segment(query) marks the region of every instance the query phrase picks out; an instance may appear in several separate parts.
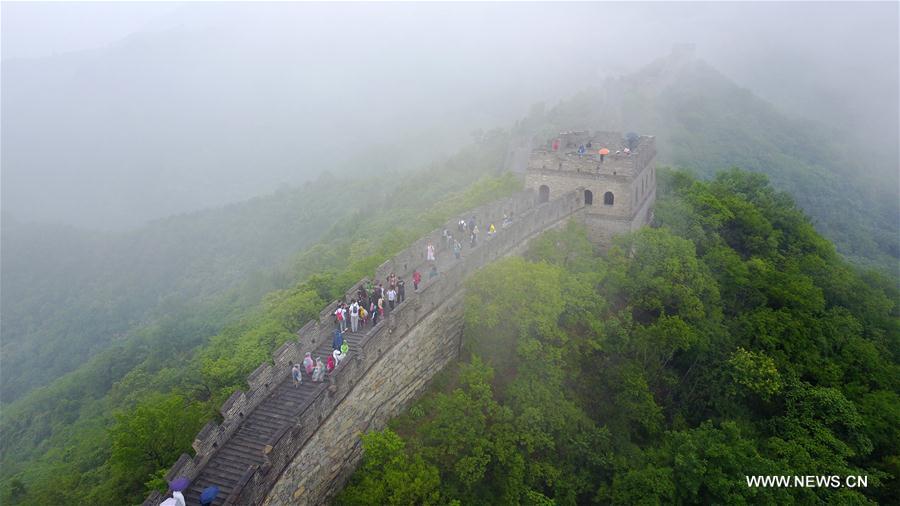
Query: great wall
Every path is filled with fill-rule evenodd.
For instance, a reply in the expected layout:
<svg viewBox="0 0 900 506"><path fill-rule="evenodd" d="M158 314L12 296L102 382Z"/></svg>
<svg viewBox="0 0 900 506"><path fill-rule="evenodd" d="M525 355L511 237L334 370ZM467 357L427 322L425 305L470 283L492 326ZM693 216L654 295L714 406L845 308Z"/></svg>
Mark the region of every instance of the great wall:
<svg viewBox="0 0 900 506"><path fill-rule="evenodd" d="M297 331L298 339L282 345L247 378L248 390L235 392L221 407L222 423L208 422L193 440L194 456L183 454L165 475L167 480L185 476L192 484L184 494L188 505L199 505L200 491L213 484L221 489L214 505L238 505L325 504L342 488L361 458L360 434L381 428L424 390L431 378L459 355L463 327L463 290L466 277L499 258L522 251L530 239L575 217L595 228L611 218L617 233L644 224L656 190L640 191L641 198L613 217L607 209L595 214L591 188L602 189L603 174L580 172L580 181L565 173L565 191L555 189L552 200L540 186L547 185L546 168L530 168L526 181L530 189L462 214L476 217L483 230L491 223L500 224L508 214L514 220L493 237L481 239L478 246L465 249L459 261L444 247L437 254L438 277L423 280L417 293L407 289L407 298L375 326L345 336L351 347L348 357L330 373L324 383L313 383L307 378L298 389L290 378L291 363L301 362L307 350L322 356L330 352L336 302L323 309L317 317ZM373 278L383 280L392 272L407 280L415 268L426 274L426 244L442 245L441 230L455 231L457 219L450 220L379 266ZM629 196L652 173L652 153L625 179L616 174L611 180ZM167 496L155 491L144 500L144 506L158 506ZM364 278L346 292L346 300L353 299ZM532 163L547 159L546 150L536 150ZM604 232L598 240L602 242L612 233Z"/></svg>

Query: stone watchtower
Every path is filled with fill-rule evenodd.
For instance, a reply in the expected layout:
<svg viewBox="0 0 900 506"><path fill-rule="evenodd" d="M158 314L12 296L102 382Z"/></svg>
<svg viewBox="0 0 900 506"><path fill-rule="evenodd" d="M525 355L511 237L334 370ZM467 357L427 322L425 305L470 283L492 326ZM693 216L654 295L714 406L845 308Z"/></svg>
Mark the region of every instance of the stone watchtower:
<svg viewBox="0 0 900 506"><path fill-rule="evenodd" d="M649 222L656 193L655 164L655 137L632 134L623 137L620 133L578 131L561 133L531 153L526 174L526 187L536 189L542 203L576 189L583 192L585 207L583 218L592 240L608 248L614 235L635 230Z"/></svg>

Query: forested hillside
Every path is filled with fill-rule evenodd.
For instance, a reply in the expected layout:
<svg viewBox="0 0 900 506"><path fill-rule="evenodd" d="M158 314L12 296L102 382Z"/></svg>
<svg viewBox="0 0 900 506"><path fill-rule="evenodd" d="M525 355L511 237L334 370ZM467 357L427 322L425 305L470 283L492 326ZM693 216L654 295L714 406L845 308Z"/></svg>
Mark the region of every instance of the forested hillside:
<svg viewBox="0 0 900 506"><path fill-rule="evenodd" d="M364 461L336 502L341 505L460 504L892 504L900 494L900 327L895 280L855 270L819 235L786 194L774 191L763 176L735 170L721 173L707 183L683 173L660 170L660 196L653 226L619 238L608 254L598 256L579 224L545 234L533 243L525 257L502 260L473 275L466 294L464 339L467 355L387 429L363 436ZM750 488L746 475L867 475L868 488Z"/></svg>
<svg viewBox="0 0 900 506"><path fill-rule="evenodd" d="M469 315L468 335L482 361L453 373L394 427L403 438L369 435L370 460L342 500L351 503L394 490L441 503L456 498L467 504L499 493L538 503L550 496L560 502L636 502L636 493L656 494L660 502L732 502L731 493L787 502L830 491L803 491L789 497L679 467L685 457L714 469L758 468L762 474L863 471L879 481L897 472L898 435L896 283L877 274L859 273L841 260L895 274L899 255L897 187L895 164L848 142L840 131L788 118L699 61L670 58L524 119L513 134L546 138L572 128L633 130L656 136L660 162L688 168L703 180L732 165L769 176L773 188L788 192L811 219L804 218L783 195L746 173L729 173L708 184L675 172L655 212L659 227L624 239L608 258L597 257L577 230L547 237L534 247L527 264L515 260L487 270L471 291L484 308ZM495 176L507 149L507 135L493 131L459 153L424 170L400 171L395 148L361 160L346 172L225 208L162 219L132 232L110 234L4 221L2 231L2 412L0 418L2 502L15 504L136 503L188 446L194 433L262 360L320 308L387 257L455 213L506 194L521 184L512 176ZM691 449L716 446L737 454L699 455ZM377 493L375 477L403 482ZM878 501L897 489L871 489L865 493ZM410 147L421 160L431 148L419 142ZM435 485L410 491L408 482ZM414 470L400 461L409 454Z"/></svg>
<svg viewBox="0 0 900 506"><path fill-rule="evenodd" d="M122 341L136 328L166 315L179 314L184 306L201 307L212 298L243 283L259 287L248 291L238 306L253 304L268 291L287 286L290 279L285 271L272 271L298 251L317 242L328 228L348 216L352 207L334 205L332 195L343 194L354 202L375 204L387 187L376 180L370 188L348 187L338 178L323 178L307 186L215 210L161 220L131 232L102 234L56 226L21 224L3 227L3 287L2 400L6 403L73 370L93 356Z"/></svg>
<svg viewBox="0 0 900 506"><path fill-rule="evenodd" d="M652 63L634 73L609 80L596 89L588 90L544 112L535 113L520 125L520 133L535 133L543 139L574 128L632 131L657 136L658 163L688 169L707 179L723 168L734 167L766 174L776 189L788 192L811 219L816 229L835 244L839 252L857 265L874 266L895 274L900 260L900 177L897 147L871 146L859 142L843 125L825 125L787 116L749 90L742 88L712 67L688 54L675 53Z"/></svg>
<svg viewBox="0 0 900 506"><path fill-rule="evenodd" d="M74 369L113 344L125 342L131 333L167 318L179 321L216 306L219 315L199 332L215 333L224 323L220 299L227 296L235 310L254 306L267 292L292 285L294 277L287 267L289 258L317 243L328 229L358 210L382 206L401 175L438 159L446 144L438 142L431 145L414 143L366 149L348 163L335 166L335 175L325 174L301 187L284 187L276 193L213 209L165 218L127 232L103 233L63 226L20 222L4 214L2 232L2 298L0 313L3 322L0 376L0 401L8 403ZM459 181L448 182L455 189L472 181L473 174L463 172Z"/></svg>
<svg viewBox="0 0 900 506"><path fill-rule="evenodd" d="M276 215L328 216L329 222L318 243L304 249L277 269L272 269L207 300L179 299L186 305L155 318L102 350L78 369L4 407L2 414L2 502L20 504L121 504L141 502L154 476L166 470L182 452L189 451L193 436L235 389L244 387L244 378L282 343L295 337L294 332L332 299L393 254L456 213L503 196L521 187L521 182L510 176L493 176L505 155L506 136L494 131L451 158L400 178L384 173L375 176L330 180L308 186L296 195L274 196L266 207ZM239 243L250 250L260 247L252 239L268 233L261 230L210 230L207 237L246 232ZM177 237L171 248L178 251Z"/></svg>

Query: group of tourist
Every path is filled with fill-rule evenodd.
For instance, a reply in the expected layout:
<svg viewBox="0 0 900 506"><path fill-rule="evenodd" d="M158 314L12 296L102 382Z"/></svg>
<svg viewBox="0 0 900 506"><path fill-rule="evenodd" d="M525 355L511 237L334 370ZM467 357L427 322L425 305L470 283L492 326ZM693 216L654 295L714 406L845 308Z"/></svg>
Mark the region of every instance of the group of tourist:
<svg viewBox="0 0 900 506"><path fill-rule="evenodd" d="M302 384L304 370L313 382L323 382L326 374L330 373L346 358L349 351L349 345L344 339L344 332L358 332L370 325L374 327L384 316L386 310L390 311L406 299L405 281L399 278L394 272L387 277L387 288L378 280L373 284L370 280L360 286L355 297L349 302L338 300L334 314L335 329L333 333L332 352L324 362L320 356L313 359L311 352L307 352L302 364L293 364L292 369L292 377L296 387ZM421 277L419 273L415 270L413 277L416 290Z"/></svg>
<svg viewBox="0 0 900 506"><path fill-rule="evenodd" d="M581 157L592 151L593 145L591 141L589 141L585 144L583 143L578 145L577 152L578 156ZM615 158L626 157L630 157L632 152L628 147L620 150L616 150L614 154ZM600 162L604 162L606 156L610 154L610 150L606 148L602 148L598 151ZM551 143L551 149L555 152L559 150L561 146L560 139L554 139ZM565 147L574 146L571 142Z"/></svg>
<svg viewBox="0 0 900 506"><path fill-rule="evenodd" d="M386 287L379 279L374 282L367 281L358 288L356 295L348 303L344 300L339 301L333 314L335 326L332 342L332 351L325 361L320 357L313 357L312 352L306 352L302 363L291 364L291 375L295 387L300 387L306 375L313 382L324 382L326 375L335 370L349 355L349 343L343 338L346 332L356 333L371 325L373 327L384 317L386 312L394 309L406 299L405 281L392 272L386 279ZM173 494L161 504L165 506L184 506L185 502L182 490L186 490L189 482L185 477L170 483ZM458 230L463 237L468 234L470 246L474 248L477 244L479 230L476 220L473 215L469 220L460 219L458 223ZM456 260L461 257L462 246L459 240L454 238L449 230L444 229L442 234L443 250L452 251ZM428 278L432 279L438 276L437 265L437 252L435 246L431 241L426 244L425 258L430 267ZM219 492L218 486L210 486L203 490L200 497L202 505L210 505ZM415 268L411 276L414 291L418 292L422 279L422 274ZM504 214L501 227L505 229L512 223L512 213L508 215ZM498 232L492 222L488 227L488 240Z"/></svg>
<svg viewBox="0 0 900 506"><path fill-rule="evenodd" d="M473 216L468 220L462 219L458 220L457 229L463 236L468 235L468 239L471 247L473 248L477 246L477 243L479 231L475 216ZM445 228L444 232L446 235L448 242L453 241L453 245L454 253L461 250L461 245L458 240L454 242L452 235Z"/></svg>
<svg viewBox="0 0 900 506"><path fill-rule="evenodd" d="M472 216L469 220L461 219L457 222L457 231L463 236L468 235L469 245L473 248L477 246L479 231L475 216ZM456 259L460 259L462 246L459 240L455 239L450 231L443 229L443 237L447 250L452 250ZM502 228L507 228L512 222L512 213L503 215ZM488 228L487 234L488 240L498 234L495 226L492 222Z"/></svg>
<svg viewBox="0 0 900 506"><path fill-rule="evenodd" d="M326 374L331 373L347 356L350 348L344 339L344 333L349 332L355 333L374 326L385 316L385 312L393 310L406 299L405 281L392 272L386 279L386 286L379 280L372 281L368 280L358 288L356 295L349 301L339 300L333 313L335 328L333 335L332 352L324 362L321 357L312 358L312 352L307 352L303 362L292 365L291 374L296 387L302 384L304 373L314 382L323 382ZM479 233L476 217L472 216L469 220L460 219L458 223L458 232L463 236L468 235L470 247L476 247ZM455 259L461 259L462 245L447 228L442 231L442 245L444 250L453 252ZM437 249L432 241L426 243L425 258L430 267L428 278L432 279L439 275L437 268ZM422 274L415 268L412 274L413 289L417 292L422 281ZM512 222L512 213L503 215L502 228L507 228ZM488 240L497 234L496 228L492 222L487 229Z"/></svg>
<svg viewBox="0 0 900 506"><path fill-rule="evenodd" d="M299 363L292 365L292 377L296 388L302 384L304 371L313 382L323 382L326 374L331 372L348 356L349 350L349 345L343 339L343 333L338 329L336 329L333 341L333 350L324 363L321 357L317 357L313 359L311 351L306 353L302 365Z"/></svg>

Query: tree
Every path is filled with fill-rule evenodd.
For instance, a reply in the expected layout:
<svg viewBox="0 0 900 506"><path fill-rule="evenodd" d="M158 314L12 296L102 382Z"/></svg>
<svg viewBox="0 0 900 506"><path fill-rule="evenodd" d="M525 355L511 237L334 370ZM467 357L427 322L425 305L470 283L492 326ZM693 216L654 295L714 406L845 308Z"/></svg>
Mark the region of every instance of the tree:
<svg viewBox="0 0 900 506"><path fill-rule="evenodd" d="M738 388L745 389L751 393L765 400L780 392L782 385L782 380L773 360L762 353L753 352L739 347L731 356L728 362L729 371L732 379Z"/></svg>
<svg viewBox="0 0 900 506"><path fill-rule="evenodd" d="M558 321L565 307L561 287L563 269L549 264L532 264L520 258L510 258L485 267L468 281L465 302L465 320L467 339L474 353L484 358L487 363L504 375L514 367L517 361L517 340L526 337L537 337L559 343L565 342L565 334L559 330Z"/></svg>
<svg viewBox="0 0 900 506"><path fill-rule="evenodd" d="M405 443L398 435L389 429L378 432L371 432L362 436L363 460L358 472L336 500L337 504L346 506L379 504L392 506L435 505L442 504L439 491L440 479L437 468L425 463L420 454L409 456L405 450Z"/></svg>
<svg viewBox="0 0 900 506"><path fill-rule="evenodd" d="M696 257L694 245L689 241L676 236L664 229L642 229L637 232L617 238L609 253L609 273L607 280L614 304L621 308L626 305L632 309L634 321L647 324L662 315L677 315L687 322L696 323L706 320L717 321L719 293L715 281L710 275L706 266Z"/></svg>
<svg viewBox="0 0 900 506"><path fill-rule="evenodd" d="M112 448L109 464L112 473L123 485L123 489L128 491L133 498L137 498L143 491L143 484L151 479L153 474L160 469L168 468L190 444L194 436L203 424L208 414L199 403L189 402L178 394L152 394L131 410L117 413L116 422L109 432Z"/></svg>

